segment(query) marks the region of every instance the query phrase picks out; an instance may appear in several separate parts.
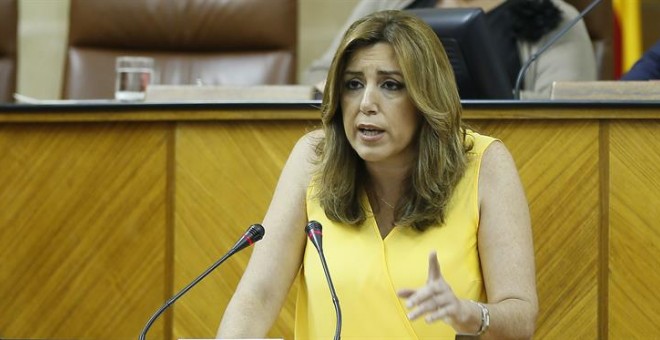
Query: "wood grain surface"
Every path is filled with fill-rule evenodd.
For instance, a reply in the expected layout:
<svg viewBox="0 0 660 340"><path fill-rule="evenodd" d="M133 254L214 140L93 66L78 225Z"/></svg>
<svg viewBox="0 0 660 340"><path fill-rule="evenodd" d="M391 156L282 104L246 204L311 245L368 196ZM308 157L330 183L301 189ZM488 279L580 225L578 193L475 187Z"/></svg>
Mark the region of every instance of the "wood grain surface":
<svg viewBox="0 0 660 340"><path fill-rule="evenodd" d="M0 218L0 338L83 338L136 337L150 313L164 300L167 264L164 257L166 225L166 135L162 124L59 124L0 126L0 204L2 211ZM162 338L164 330L162 323L154 326L153 335Z"/></svg>
<svg viewBox="0 0 660 340"><path fill-rule="evenodd" d="M660 279L660 150L660 122L637 121L628 123L618 122L613 123L610 130L611 140L610 152L611 170L610 220L611 218L609 265L609 302L610 306L609 325L609 339L644 339L660 338L660 294L658 290Z"/></svg>
<svg viewBox="0 0 660 340"><path fill-rule="evenodd" d="M316 111L308 108L281 114L281 109L194 111L148 109L115 113L103 118L102 112L44 112L29 116L0 112L0 224L0 338L135 339L149 317L164 302L222 256L251 224L261 222L287 155L298 138L318 124ZM660 107L579 109L564 106L535 108L485 107L465 110L469 121L479 132L501 138L516 161L529 203L534 233L540 311L535 339L660 339L660 295L655 291L660 284L660 233L657 222L660 218ZM214 338L223 311L248 261L250 248L231 258L186 295L153 325L149 339ZM295 286L269 336L293 339Z"/></svg>

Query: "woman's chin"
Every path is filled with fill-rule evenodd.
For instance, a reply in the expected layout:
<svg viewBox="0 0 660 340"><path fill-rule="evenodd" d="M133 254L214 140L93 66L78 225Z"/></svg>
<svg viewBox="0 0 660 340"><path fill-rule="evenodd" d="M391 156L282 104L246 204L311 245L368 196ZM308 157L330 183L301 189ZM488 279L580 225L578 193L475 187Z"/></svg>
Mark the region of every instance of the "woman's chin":
<svg viewBox="0 0 660 340"><path fill-rule="evenodd" d="M380 151L379 151L371 149L367 150L357 150L357 152L360 158L366 162L376 162L381 161L387 158L387 155Z"/></svg>

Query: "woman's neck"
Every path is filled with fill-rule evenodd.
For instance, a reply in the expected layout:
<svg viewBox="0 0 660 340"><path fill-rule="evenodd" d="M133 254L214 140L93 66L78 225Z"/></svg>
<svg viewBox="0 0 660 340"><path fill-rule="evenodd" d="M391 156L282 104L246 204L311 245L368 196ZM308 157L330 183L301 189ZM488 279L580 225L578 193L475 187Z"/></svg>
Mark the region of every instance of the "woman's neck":
<svg viewBox="0 0 660 340"><path fill-rule="evenodd" d="M367 164L367 171L369 175L369 180L368 184L369 188L379 199L394 205L402 195L403 186L410 174L412 166L411 165L401 166L391 166Z"/></svg>

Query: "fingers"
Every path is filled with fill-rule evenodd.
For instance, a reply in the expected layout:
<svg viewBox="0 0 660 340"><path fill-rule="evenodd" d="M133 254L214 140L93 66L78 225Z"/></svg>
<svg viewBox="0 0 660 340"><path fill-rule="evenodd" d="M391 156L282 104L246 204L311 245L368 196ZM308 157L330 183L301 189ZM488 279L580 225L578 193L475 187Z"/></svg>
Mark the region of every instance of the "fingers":
<svg viewBox="0 0 660 340"><path fill-rule="evenodd" d="M448 324L450 323L450 317L451 313L452 305L447 305L449 306L444 307L432 312L428 313L425 317L425 321L428 323L435 322L433 321L441 320Z"/></svg>
<svg viewBox="0 0 660 340"><path fill-rule="evenodd" d="M452 297L446 291L439 294L432 295L416 304L412 304L409 298L407 306L412 309L408 314L409 319L414 320L422 316L426 315L426 321L429 322L445 317L453 308L452 301Z"/></svg>
<svg viewBox="0 0 660 340"><path fill-rule="evenodd" d="M430 251L428 259L428 277L426 286L416 290L410 289L403 289L398 292L399 296L407 299L407 307L411 308L436 295L438 295L445 289L446 283L442 277L436 251Z"/></svg>
<svg viewBox="0 0 660 340"><path fill-rule="evenodd" d="M440 284L434 283L436 284L429 284L416 290L412 290L412 294L407 295L406 308L412 308L421 305L437 296L442 296L443 289Z"/></svg>
<svg viewBox="0 0 660 340"><path fill-rule="evenodd" d="M428 258L429 262L427 283L430 283L434 281L438 280L442 278L439 262L437 258L437 252L435 251L431 251Z"/></svg>
<svg viewBox="0 0 660 340"><path fill-rule="evenodd" d="M426 322L432 322L438 320L444 320L446 323L450 315L455 312L457 299L451 289L442 276L436 251L431 251L428 257L428 276L426 285L418 289L402 289L397 292L398 296L406 299L406 307L411 309L408 315L409 319L414 320L424 315Z"/></svg>

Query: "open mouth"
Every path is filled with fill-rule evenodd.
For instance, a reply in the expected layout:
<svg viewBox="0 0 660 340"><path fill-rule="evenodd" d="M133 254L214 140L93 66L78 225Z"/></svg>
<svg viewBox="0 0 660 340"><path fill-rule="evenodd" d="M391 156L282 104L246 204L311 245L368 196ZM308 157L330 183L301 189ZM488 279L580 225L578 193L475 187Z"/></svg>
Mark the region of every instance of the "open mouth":
<svg viewBox="0 0 660 340"><path fill-rule="evenodd" d="M380 134L384 132L384 131L379 129L373 128L359 128L360 133L366 136L375 136Z"/></svg>

